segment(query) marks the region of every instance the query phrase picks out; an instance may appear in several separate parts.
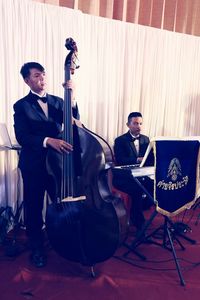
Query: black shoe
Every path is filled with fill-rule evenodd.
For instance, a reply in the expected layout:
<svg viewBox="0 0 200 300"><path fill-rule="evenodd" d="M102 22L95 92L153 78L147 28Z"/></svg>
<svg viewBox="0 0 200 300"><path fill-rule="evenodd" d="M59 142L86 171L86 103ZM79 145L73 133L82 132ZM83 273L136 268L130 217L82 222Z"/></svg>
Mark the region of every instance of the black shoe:
<svg viewBox="0 0 200 300"><path fill-rule="evenodd" d="M36 249L38 250L34 250L30 256L31 263L36 267L38 268L42 268L42 267L46 266L47 260L46 256L43 252L43 251Z"/></svg>

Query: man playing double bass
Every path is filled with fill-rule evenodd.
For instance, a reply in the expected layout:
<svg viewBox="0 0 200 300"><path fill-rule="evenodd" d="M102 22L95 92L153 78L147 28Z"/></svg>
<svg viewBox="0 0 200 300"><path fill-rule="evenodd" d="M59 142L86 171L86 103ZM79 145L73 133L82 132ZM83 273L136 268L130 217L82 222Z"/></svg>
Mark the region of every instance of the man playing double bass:
<svg viewBox="0 0 200 300"><path fill-rule="evenodd" d="M19 100L14 105L14 128L17 141L21 146L21 150L19 160L19 167L23 178L24 206L26 233L30 242L31 254L30 258L32 263L37 267L44 267L46 264L46 255L44 249L43 215L42 214L45 192L49 190L48 181L48 175L46 161L48 148L52 148L60 153L72 151L74 147L58 137L62 130L63 116L63 100L57 96L51 95L46 92L46 74L43 66L36 62L26 62L21 68L20 72L25 82L30 88L30 92L26 96ZM77 104L72 109L73 118L79 118L79 114ZM73 91L73 84L70 79L65 86Z"/></svg>

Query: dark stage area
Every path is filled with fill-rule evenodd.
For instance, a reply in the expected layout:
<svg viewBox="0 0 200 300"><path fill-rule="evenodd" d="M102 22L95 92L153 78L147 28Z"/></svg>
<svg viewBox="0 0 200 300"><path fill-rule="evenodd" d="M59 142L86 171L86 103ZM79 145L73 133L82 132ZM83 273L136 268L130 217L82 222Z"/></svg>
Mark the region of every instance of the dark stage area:
<svg viewBox="0 0 200 300"><path fill-rule="evenodd" d="M195 209L191 209L174 217L173 222L182 222L187 225L184 234L185 236L195 240L195 245L181 238L180 240L186 249L182 250L175 240L174 242L175 250L181 267L181 271L186 284L185 286L181 286L178 274L172 252L157 245L143 243L136 249L147 258L144 262L132 252L125 259L123 255L128 249L123 245L118 249L113 257L95 266L96 277L92 278L90 268L68 261L57 255L47 243L48 263L46 267L39 269L32 266L29 261L29 251L25 247L24 229L20 229L17 238L17 248L19 252L16 256L12 257L8 256L7 244L12 236L11 232L7 237L7 241L0 246L0 257L1 261L0 276L0 296L1 300L13 299L11 300L33 299L42 300L46 299L51 300L65 299L74 300L92 299L99 300L106 299L121 300L141 300L146 299L151 300L180 299L197 300L200 296L200 241L199 237L200 223L200 206L196 205ZM164 219L162 215L158 214L157 215L148 229L148 233L161 225ZM134 227L130 227L127 243L130 243L133 239L135 234ZM159 242L162 241L162 232L158 232L154 238ZM153 210L152 208L151 211L145 212L146 218L149 217Z"/></svg>

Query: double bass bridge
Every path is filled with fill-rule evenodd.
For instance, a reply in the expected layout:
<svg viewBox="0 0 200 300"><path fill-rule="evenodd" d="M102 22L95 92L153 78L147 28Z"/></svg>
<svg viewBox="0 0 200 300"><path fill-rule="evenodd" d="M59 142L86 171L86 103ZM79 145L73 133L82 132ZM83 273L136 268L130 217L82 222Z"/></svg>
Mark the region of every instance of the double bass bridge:
<svg viewBox="0 0 200 300"><path fill-rule="evenodd" d="M72 202L79 201L86 200L86 196L81 196L75 197L69 196L67 197L62 199L61 202L65 202L74 201Z"/></svg>

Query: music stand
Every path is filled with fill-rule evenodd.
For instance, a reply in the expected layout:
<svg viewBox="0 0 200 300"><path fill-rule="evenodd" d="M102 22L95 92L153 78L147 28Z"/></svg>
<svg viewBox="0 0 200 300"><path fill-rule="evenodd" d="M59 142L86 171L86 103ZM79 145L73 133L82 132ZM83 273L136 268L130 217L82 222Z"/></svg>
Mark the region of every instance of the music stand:
<svg viewBox="0 0 200 300"><path fill-rule="evenodd" d="M3 208L3 209L6 213L9 222L12 227L12 237L10 245L8 246L6 251L8 256L14 256L16 252L16 241L18 229L22 226L23 226L23 200L20 204L19 201L19 196L17 191L17 195L16 208L10 206L9 207L7 202L7 207ZM12 143L7 127L5 123L0 123L0 151L4 151L6 156L6 160L8 160L8 152L11 151L16 151L17 155L19 155L21 147L20 145L16 143ZM21 175L19 169L17 171L17 177L20 181L21 179ZM17 182L17 187L19 187L21 183Z"/></svg>
<svg viewBox="0 0 200 300"><path fill-rule="evenodd" d="M144 225L140 233L129 246L129 251L125 252L123 257L126 257L131 251L136 249L141 243L153 243L171 251L174 259L180 280L181 285L185 285L173 242L175 239L183 251L185 249L178 237L180 237L194 244L196 241L189 238L179 232L170 218L191 207L195 203L199 182L199 139L197 138L193 140L177 139L173 139L169 140L154 140L152 144L154 148L155 162L154 194L153 198L149 193L148 195L155 203L156 208L148 221ZM155 230L150 235L145 236L146 231L149 226L159 212L164 218L164 224ZM153 236L160 230L163 230L163 242L159 243L153 240ZM134 179L139 186L147 193L139 180L135 177Z"/></svg>

